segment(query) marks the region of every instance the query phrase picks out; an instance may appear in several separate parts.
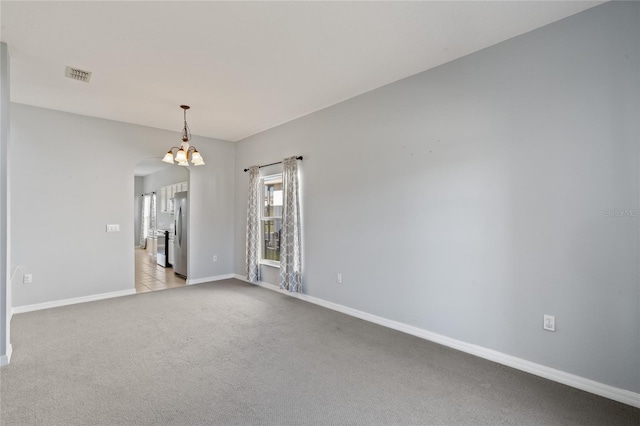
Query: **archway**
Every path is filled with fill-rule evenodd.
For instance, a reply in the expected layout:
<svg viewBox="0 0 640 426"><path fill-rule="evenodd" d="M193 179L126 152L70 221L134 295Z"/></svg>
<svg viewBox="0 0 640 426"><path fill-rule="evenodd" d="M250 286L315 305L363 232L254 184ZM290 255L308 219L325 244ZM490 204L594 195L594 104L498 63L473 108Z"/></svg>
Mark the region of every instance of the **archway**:
<svg viewBox="0 0 640 426"><path fill-rule="evenodd" d="M186 285L187 273L188 253L184 254L189 233L188 222L181 219L186 216L175 215L176 200L186 197L188 206L189 182L189 168L165 163L156 157L139 162L134 168L134 220L135 286L137 293L180 287ZM180 228L176 229L176 225L183 225L184 229Z"/></svg>

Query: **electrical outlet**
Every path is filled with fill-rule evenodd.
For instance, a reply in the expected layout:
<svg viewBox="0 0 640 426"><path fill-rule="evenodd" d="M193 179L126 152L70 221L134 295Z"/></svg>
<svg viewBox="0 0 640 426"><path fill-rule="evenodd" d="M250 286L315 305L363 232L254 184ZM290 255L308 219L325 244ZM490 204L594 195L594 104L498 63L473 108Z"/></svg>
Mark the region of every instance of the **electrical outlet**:
<svg viewBox="0 0 640 426"><path fill-rule="evenodd" d="M214 255L213 258L213 262L217 262L218 260L218 259L217 255Z"/></svg>
<svg viewBox="0 0 640 426"><path fill-rule="evenodd" d="M337 275L337 282L338 284L342 284L342 275L343 274L339 273Z"/></svg>
<svg viewBox="0 0 640 426"><path fill-rule="evenodd" d="M23 277L23 283L32 283L33 281L33 279L32 274L24 274Z"/></svg>
<svg viewBox="0 0 640 426"><path fill-rule="evenodd" d="M555 316L545 314L544 316L543 323L543 328L546 330L551 331L555 331Z"/></svg>

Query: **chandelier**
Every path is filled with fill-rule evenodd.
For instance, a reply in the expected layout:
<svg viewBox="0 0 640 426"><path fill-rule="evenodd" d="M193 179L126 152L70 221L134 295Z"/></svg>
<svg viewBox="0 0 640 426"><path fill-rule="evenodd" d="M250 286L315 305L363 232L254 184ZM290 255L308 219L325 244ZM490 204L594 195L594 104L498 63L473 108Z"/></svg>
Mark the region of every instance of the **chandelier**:
<svg viewBox="0 0 640 426"><path fill-rule="evenodd" d="M191 133L186 120L186 111L191 107L187 105L183 105L179 106L184 110L184 126L182 132L182 142L180 147L173 147L167 152L162 161L172 164L174 164L174 160L180 166L189 166L189 159L194 166L199 166L205 164L201 155L194 146L190 146L189 142L191 139ZM177 150L174 158L173 150Z"/></svg>

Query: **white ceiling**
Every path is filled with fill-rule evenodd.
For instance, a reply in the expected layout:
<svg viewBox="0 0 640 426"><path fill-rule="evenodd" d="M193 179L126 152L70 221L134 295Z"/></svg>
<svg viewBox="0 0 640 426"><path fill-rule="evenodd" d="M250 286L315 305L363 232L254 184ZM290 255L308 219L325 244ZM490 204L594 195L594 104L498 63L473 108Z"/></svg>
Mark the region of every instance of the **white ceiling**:
<svg viewBox="0 0 640 426"><path fill-rule="evenodd" d="M157 1L105 2L12 2L3 0L0 5L2 27L0 37L8 44L11 58L11 101L21 103L170 130L180 131L182 126L181 104L189 104L188 121L194 134L235 141L403 78L447 62L602 3L585 1L417 2L205 2ZM94 72L88 84L64 78L66 65Z"/></svg>

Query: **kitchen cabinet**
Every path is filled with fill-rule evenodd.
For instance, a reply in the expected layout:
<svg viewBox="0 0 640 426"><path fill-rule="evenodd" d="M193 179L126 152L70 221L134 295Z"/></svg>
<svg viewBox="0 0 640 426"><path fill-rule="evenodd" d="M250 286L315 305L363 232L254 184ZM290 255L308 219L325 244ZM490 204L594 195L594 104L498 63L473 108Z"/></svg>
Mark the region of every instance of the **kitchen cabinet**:
<svg viewBox="0 0 640 426"><path fill-rule="evenodd" d="M160 190L160 212L165 213L173 214L174 206L174 198L176 193L179 192L188 191L188 182L182 182L162 187Z"/></svg>
<svg viewBox="0 0 640 426"><path fill-rule="evenodd" d="M148 255L156 259L157 241L155 234L152 236L147 237L146 246L146 250Z"/></svg>
<svg viewBox="0 0 640 426"><path fill-rule="evenodd" d="M173 200L175 192L175 185L171 185L167 187L166 186L167 192L167 210L169 213L173 212L174 208L173 207Z"/></svg>
<svg viewBox="0 0 640 426"><path fill-rule="evenodd" d="M160 190L160 211L162 212L166 212L167 210L167 202L166 191L166 187L162 187Z"/></svg>

